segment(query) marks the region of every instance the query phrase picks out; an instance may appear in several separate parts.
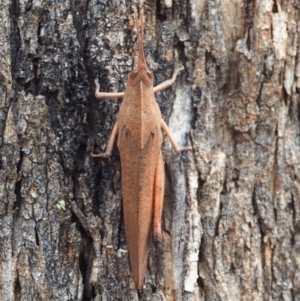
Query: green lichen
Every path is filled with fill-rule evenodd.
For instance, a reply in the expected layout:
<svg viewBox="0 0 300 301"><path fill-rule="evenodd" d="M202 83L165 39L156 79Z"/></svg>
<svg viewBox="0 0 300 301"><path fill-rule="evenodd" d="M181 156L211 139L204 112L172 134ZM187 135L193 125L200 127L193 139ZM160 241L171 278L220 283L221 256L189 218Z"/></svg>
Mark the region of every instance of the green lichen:
<svg viewBox="0 0 300 301"><path fill-rule="evenodd" d="M57 206L56 204L57 209L62 210L66 210L66 202L64 200L60 200L57 204Z"/></svg>

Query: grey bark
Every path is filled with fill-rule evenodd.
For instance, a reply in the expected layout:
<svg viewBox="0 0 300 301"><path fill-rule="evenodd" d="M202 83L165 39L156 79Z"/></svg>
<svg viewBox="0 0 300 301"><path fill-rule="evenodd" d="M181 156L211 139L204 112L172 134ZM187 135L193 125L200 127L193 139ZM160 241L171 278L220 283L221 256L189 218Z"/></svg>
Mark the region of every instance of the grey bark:
<svg viewBox="0 0 300 301"><path fill-rule="evenodd" d="M0 0L0 280L0 300L10 301L55 300L221 300L300 300L300 142L299 138L300 68L300 8L298 0L189 0L129 1L83 0L79 1L37 0ZM146 17L145 48L148 67L154 71L156 84L170 78L175 67L182 64L185 68L174 86L158 94L157 99L164 117L180 145L192 144L193 152L179 155L174 154L166 138L163 147L166 176L166 188L163 219L164 238L162 243L152 243L145 282L142 291L135 291L131 275L123 226L120 162L116 146L111 160L96 160L90 157L91 151L104 151L117 114L120 101L94 99L94 78L98 76L102 91L123 91L128 73L132 70L136 48L136 36L130 21L133 8L144 4Z"/></svg>

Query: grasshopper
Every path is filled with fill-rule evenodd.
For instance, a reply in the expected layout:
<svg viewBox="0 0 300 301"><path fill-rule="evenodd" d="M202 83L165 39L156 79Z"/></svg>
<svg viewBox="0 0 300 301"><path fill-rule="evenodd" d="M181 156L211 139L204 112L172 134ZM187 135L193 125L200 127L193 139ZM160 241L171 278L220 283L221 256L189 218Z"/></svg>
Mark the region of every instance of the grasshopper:
<svg viewBox="0 0 300 301"><path fill-rule="evenodd" d="M154 94L167 88L175 82L178 72L184 68L175 69L171 79L165 81L153 88L153 74L147 67L144 51L143 42L144 18L142 10L138 21L136 13L134 14L138 40L138 64L129 74L126 85L125 92L113 93L99 92L100 86L96 78L95 83L96 88L95 97L99 99L108 98L123 98L105 153L92 154L93 157L107 158L111 156L116 136L121 160L123 205L126 241L128 246L130 264L136 289L140 289L143 283L147 266L151 231L155 240L162 240L161 221L164 191L164 165L161 150L163 139L161 128L166 133L176 153L191 149L191 147L182 148L178 147L168 127L162 118L161 113Z"/></svg>

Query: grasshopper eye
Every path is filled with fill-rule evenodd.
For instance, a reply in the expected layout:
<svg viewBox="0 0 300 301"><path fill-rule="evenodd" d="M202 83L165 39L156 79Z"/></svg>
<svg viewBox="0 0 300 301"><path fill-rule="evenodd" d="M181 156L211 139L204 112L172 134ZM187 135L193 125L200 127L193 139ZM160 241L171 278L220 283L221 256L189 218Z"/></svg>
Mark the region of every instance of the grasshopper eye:
<svg viewBox="0 0 300 301"><path fill-rule="evenodd" d="M129 78L133 79L136 78L137 74L138 76L138 71L134 70L131 72L130 71Z"/></svg>

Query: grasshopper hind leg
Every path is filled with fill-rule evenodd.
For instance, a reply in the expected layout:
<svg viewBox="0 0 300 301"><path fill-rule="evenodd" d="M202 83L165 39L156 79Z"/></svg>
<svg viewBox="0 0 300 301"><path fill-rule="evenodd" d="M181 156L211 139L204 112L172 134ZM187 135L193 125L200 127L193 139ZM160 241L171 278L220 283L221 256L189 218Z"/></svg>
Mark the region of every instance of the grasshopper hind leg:
<svg viewBox="0 0 300 301"><path fill-rule="evenodd" d="M162 239L161 221L162 215L163 202L164 194L164 181L165 183L164 174L164 166L161 152L160 152L155 171L154 188L154 197L153 226L153 239L157 241L161 241Z"/></svg>

